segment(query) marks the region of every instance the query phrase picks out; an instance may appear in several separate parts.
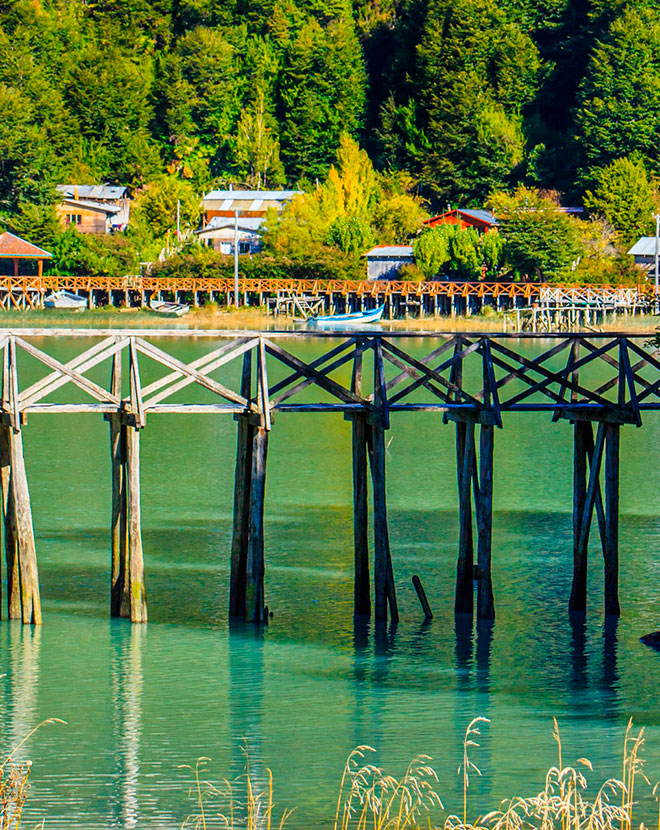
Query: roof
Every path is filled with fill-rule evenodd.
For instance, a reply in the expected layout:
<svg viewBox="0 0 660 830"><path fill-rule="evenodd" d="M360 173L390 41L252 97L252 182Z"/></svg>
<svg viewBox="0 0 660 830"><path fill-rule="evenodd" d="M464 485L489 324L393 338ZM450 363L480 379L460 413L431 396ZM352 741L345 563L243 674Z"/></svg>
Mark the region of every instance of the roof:
<svg viewBox="0 0 660 830"><path fill-rule="evenodd" d="M100 211L109 214L119 213L122 209L122 207L117 205L104 204L99 202L92 202L80 199L66 198L61 201L66 205L76 207L80 207L91 210Z"/></svg>
<svg viewBox="0 0 660 830"><path fill-rule="evenodd" d="M392 246L383 245L374 247L363 255L364 257L373 258L379 258L400 257L413 258L413 247L409 245L394 245Z"/></svg>
<svg viewBox="0 0 660 830"><path fill-rule="evenodd" d="M441 214L434 216L427 220L425 220L425 224L430 224L442 218L456 214L473 219L481 223L493 226L498 224L497 220L494 214L489 211L478 209L453 209Z"/></svg>
<svg viewBox="0 0 660 830"><path fill-rule="evenodd" d="M216 201L231 200L248 201L252 200L273 201L282 201L289 200L303 191L287 190L274 191L244 190L214 190L204 196L203 201Z"/></svg>
<svg viewBox="0 0 660 830"><path fill-rule="evenodd" d="M52 259L52 254L37 246L32 244L9 232L0 234L0 258Z"/></svg>
<svg viewBox="0 0 660 830"><path fill-rule="evenodd" d="M70 198L75 198L76 188L79 199L110 200L116 200L124 198L127 190L127 186L104 184L106 185L87 185L61 184L56 186L59 192Z"/></svg>
<svg viewBox="0 0 660 830"><path fill-rule="evenodd" d="M235 222L235 217L213 216L205 227L197 232L198 233L223 229L227 228L233 231ZM260 232L265 220L263 217L245 218L238 217L238 230Z"/></svg>
<svg viewBox="0 0 660 830"><path fill-rule="evenodd" d="M656 248L656 236L651 236L649 237L641 237L631 248L628 252L629 255L636 256L654 256Z"/></svg>

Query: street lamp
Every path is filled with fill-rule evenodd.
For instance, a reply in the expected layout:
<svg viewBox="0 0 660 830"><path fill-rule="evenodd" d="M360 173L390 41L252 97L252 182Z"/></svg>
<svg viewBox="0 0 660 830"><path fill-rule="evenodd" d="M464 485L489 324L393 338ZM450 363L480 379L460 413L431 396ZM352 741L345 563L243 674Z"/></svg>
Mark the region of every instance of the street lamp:
<svg viewBox="0 0 660 830"><path fill-rule="evenodd" d="M239 211L235 209L234 214L235 221L234 226L234 276L234 298L236 307L238 308L240 304L239 299L239 271L238 248L238 219ZM656 277L656 296L657 294L657 275ZM656 253L656 261L657 259L657 251ZM657 272L657 264L656 266L656 274Z"/></svg>

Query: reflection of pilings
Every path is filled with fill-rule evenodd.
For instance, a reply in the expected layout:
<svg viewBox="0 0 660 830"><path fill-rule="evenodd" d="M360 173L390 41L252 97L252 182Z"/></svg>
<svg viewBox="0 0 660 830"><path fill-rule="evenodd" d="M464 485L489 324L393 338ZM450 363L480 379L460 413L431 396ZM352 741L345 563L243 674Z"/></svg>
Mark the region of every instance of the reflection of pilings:
<svg viewBox="0 0 660 830"><path fill-rule="evenodd" d="M617 654L618 650L618 617L610 615L605 617L603 628L602 675L603 707L603 714L609 717L619 714L618 695L619 675Z"/></svg>
<svg viewBox="0 0 660 830"><path fill-rule="evenodd" d="M569 617L571 629L571 646L570 650L571 662L571 670L570 683L572 691L579 691L586 688L588 682L586 648L586 614L582 611L569 612Z"/></svg>
<svg viewBox="0 0 660 830"><path fill-rule="evenodd" d="M236 793L238 806L235 815L236 826L244 826L246 819L244 808L247 793L245 773L246 759L243 748L248 751L251 787L255 793L263 791L267 785L267 774L264 763L262 742L263 734L264 664L264 637L262 628L250 626L238 621L232 621L228 632L229 662L229 735L231 751L231 778L240 778L240 788Z"/></svg>
<svg viewBox="0 0 660 830"><path fill-rule="evenodd" d="M9 682L11 687L11 702L12 716L9 721L10 743L9 750L20 742L38 723L38 711L37 702L39 682L39 667L41 632L40 627L28 627L12 624L9 629L10 662Z"/></svg>
<svg viewBox="0 0 660 830"><path fill-rule="evenodd" d="M114 744L116 748L116 768L117 784L113 793L112 808L114 823L125 828L132 828L137 825L139 818L138 786L140 770L140 753L143 675L142 650L147 631L144 626L131 626L130 629L114 627L112 633L112 648L111 681L114 705Z"/></svg>

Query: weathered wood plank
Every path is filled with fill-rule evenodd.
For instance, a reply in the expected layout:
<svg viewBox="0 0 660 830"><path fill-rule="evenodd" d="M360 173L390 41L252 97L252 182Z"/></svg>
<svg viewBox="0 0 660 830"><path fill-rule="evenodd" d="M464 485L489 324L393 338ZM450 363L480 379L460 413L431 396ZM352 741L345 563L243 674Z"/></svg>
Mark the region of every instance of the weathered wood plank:
<svg viewBox="0 0 660 830"><path fill-rule="evenodd" d="M477 613L479 618L490 619L495 617L494 599L492 583L492 527L493 505L493 470L494 426L485 424L480 427L479 471L480 477L479 495L475 497L476 506L478 538L477 543L477 562L478 572L477 595Z"/></svg>
<svg viewBox="0 0 660 830"><path fill-rule="evenodd" d="M268 447L268 430L256 426L253 433L250 491L249 531L248 537L246 573L246 615L249 622L266 622L265 596L264 519L267 451Z"/></svg>
<svg viewBox="0 0 660 830"><path fill-rule="evenodd" d="M247 612L246 600L247 581L247 555L249 531L252 462L252 453L255 427L251 424L247 415L239 415L238 420L235 477L230 580L229 617L245 618ZM252 352L244 353L241 386L241 395L249 399L251 394Z"/></svg>
<svg viewBox="0 0 660 830"><path fill-rule="evenodd" d="M126 426L124 431L126 458L125 462L127 517L129 594L130 618L132 622L139 623L147 622L147 610L144 568L144 560L141 527L140 464L140 440L139 431L132 426Z"/></svg>

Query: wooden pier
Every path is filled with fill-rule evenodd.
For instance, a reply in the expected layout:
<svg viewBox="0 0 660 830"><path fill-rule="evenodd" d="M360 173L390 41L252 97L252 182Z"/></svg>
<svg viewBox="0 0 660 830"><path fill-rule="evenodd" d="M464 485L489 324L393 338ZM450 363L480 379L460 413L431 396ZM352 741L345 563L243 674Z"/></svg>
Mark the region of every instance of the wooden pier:
<svg viewBox="0 0 660 830"><path fill-rule="evenodd" d="M148 620L144 572L149 553L143 550L140 507L140 433L158 413L231 415L237 422L233 536L230 552L229 615L257 623L267 621L264 527L268 441L275 417L289 412L334 413L351 421L354 498L354 612L359 617L372 614L372 566L369 553L369 517L373 523L373 612L376 620L398 620L395 569L389 543L385 444L391 418L410 417L417 412L436 413L439 424L455 424L459 512L455 611L473 614L475 591L477 616L491 619L496 612L491 576L495 431L516 419L538 411L572 425L574 435L573 584L568 606L575 612L587 608L587 545L595 512L603 552L606 615L619 615L618 567L620 427L642 425L642 415L660 410L660 350L648 344L650 335L553 335L521 338L515 335L320 333L311 336L321 352L312 362L301 358L298 344L311 338L294 332L59 330L0 330L2 364L0 422L0 476L6 569L8 616L32 625L42 623L37 554L22 440L30 413L87 413L108 420L112 474L109 483L110 614L141 622ZM82 350L65 364L53 357L50 347L61 337L79 339ZM192 337L207 347L199 358L186 364L177 357L177 339ZM24 382L26 354L44 370L41 378ZM88 376L105 366L107 383L100 385ZM160 377L145 384L140 378L156 367ZM51 394L62 388L69 402L53 401ZM280 381L269 381L275 367Z"/></svg>
<svg viewBox="0 0 660 830"><path fill-rule="evenodd" d="M565 309L573 312L565 318L574 323L580 318L596 320L603 312L633 314L649 309L653 300L653 286L649 284L632 286L549 284L529 282L462 282L440 281L426 282L262 279L240 279L238 302L234 294L234 280L223 278L163 278L154 276L98 277L77 277L49 275L41 277L0 277L0 310L42 309L45 296L53 291L66 290L85 298L90 308L106 305L126 307L146 307L152 299L188 303L198 307L207 302L269 308L273 313L291 315L321 312L328 314L362 311L384 305L386 319L479 314L485 307L516 313L523 309L536 309L534 319L542 330L543 320L557 317L557 310Z"/></svg>

